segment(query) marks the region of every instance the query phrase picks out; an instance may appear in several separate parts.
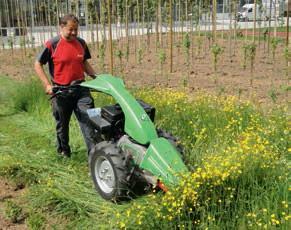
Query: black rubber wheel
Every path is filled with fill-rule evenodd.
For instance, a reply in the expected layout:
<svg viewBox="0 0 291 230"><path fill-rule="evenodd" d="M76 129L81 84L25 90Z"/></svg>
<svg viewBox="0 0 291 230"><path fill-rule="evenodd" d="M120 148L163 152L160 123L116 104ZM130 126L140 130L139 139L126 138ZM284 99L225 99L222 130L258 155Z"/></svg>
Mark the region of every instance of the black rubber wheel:
<svg viewBox="0 0 291 230"><path fill-rule="evenodd" d="M162 129L157 129L157 131L158 137L162 137L168 140L177 150L181 155L182 157L184 154L184 150L183 146L179 143L179 139L178 138L174 136L170 133Z"/></svg>
<svg viewBox="0 0 291 230"><path fill-rule="evenodd" d="M99 194L106 200L119 201L123 200L127 198L128 188L128 184L126 179L129 173L128 165L126 158L122 153L115 143L104 141L96 145L95 151L91 151L89 158L89 165L91 173L92 178L96 189Z"/></svg>

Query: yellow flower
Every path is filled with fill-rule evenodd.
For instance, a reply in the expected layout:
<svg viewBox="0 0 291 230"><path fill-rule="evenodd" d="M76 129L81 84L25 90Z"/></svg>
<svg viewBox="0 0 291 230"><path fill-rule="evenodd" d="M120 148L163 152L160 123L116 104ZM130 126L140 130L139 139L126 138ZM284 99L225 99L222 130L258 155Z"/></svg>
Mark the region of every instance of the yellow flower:
<svg viewBox="0 0 291 230"><path fill-rule="evenodd" d="M127 217L131 216L130 215L130 210L127 210L126 213Z"/></svg>

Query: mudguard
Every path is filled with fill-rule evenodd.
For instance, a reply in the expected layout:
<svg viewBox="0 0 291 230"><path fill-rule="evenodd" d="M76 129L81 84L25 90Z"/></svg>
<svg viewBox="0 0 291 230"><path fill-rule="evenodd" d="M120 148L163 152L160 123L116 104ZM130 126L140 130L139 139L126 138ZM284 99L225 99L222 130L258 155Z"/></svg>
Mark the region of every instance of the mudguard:
<svg viewBox="0 0 291 230"><path fill-rule="evenodd" d="M150 145L146 152L145 156L139 166L144 169L150 172L154 175L164 183L168 185L173 185L178 183L179 174L183 173L188 171L185 165L182 160L180 155L174 147L169 141L164 138L158 138L151 141Z"/></svg>

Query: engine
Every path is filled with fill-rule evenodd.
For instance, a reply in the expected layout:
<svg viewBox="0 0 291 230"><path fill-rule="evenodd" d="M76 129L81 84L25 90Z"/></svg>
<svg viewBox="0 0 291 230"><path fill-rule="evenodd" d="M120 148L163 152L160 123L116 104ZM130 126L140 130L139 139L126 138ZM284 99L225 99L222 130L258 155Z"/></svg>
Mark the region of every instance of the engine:
<svg viewBox="0 0 291 230"><path fill-rule="evenodd" d="M125 121L124 114L119 104L113 104L115 105L111 105L102 107L100 111L90 116L90 120L95 129L100 133L101 133L103 139L106 140L112 140L117 141L125 134L124 131L124 123ZM142 107L148 115L152 121L154 121L155 115L155 108L141 100L137 100Z"/></svg>

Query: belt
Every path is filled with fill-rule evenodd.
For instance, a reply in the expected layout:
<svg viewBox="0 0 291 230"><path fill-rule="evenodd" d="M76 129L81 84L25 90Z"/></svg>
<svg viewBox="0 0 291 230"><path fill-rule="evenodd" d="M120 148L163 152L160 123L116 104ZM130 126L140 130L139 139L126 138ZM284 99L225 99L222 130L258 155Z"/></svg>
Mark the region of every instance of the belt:
<svg viewBox="0 0 291 230"><path fill-rule="evenodd" d="M65 84L59 84L55 82L52 81L53 85L56 86L65 86L63 87L69 86L78 85L85 81L86 80L75 80L70 83L68 84L63 85Z"/></svg>

